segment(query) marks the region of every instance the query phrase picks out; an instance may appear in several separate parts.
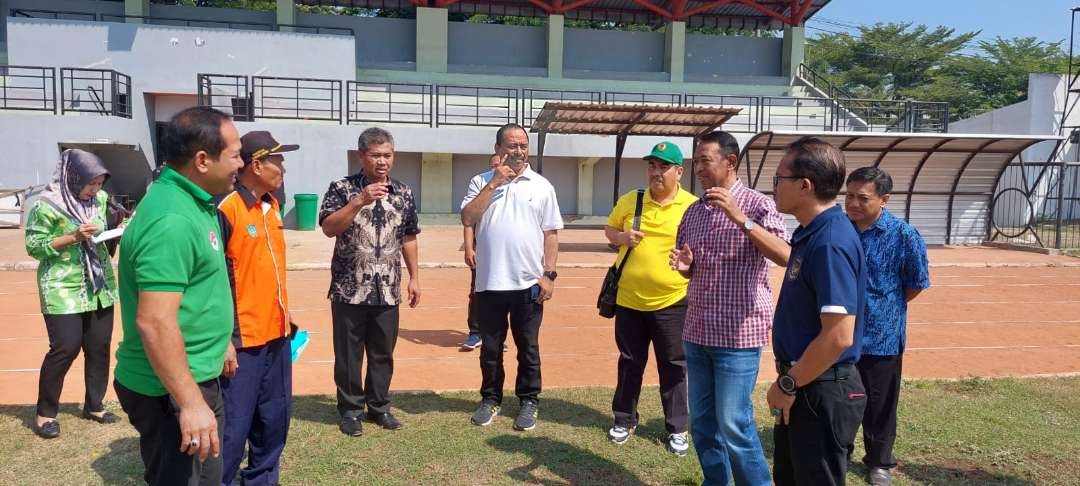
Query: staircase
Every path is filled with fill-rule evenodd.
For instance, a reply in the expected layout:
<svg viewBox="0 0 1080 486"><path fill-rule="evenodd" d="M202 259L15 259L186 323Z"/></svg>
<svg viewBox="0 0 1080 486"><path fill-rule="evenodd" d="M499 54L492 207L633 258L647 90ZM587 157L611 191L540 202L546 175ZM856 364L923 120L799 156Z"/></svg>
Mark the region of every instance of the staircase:
<svg viewBox="0 0 1080 486"><path fill-rule="evenodd" d="M834 117L838 123L842 120L848 126L847 131L921 132L942 133L947 131L948 121L948 112L946 104L901 100L867 100L858 98L804 64L800 64L794 79L795 83L807 91L808 96L830 99L834 106Z"/></svg>

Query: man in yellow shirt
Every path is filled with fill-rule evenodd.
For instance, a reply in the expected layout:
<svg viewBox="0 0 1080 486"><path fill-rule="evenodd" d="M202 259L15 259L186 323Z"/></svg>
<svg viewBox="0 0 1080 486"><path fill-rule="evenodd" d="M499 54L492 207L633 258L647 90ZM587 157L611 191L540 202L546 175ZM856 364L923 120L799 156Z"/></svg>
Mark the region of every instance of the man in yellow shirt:
<svg viewBox="0 0 1080 486"><path fill-rule="evenodd" d="M658 143L645 159L648 163L647 171L648 189L644 190L640 226L634 228L637 191L631 191L620 198L609 216L605 234L611 244L621 247L616 261L621 262L629 249L634 248L621 272L616 302L615 337L620 354L618 364L618 382L612 404L615 425L609 430L609 439L618 445L627 441L639 422L637 407L650 341L655 352L667 433L666 447L668 451L679 456L685 456L689 450L686 364L682 344L682 336L688 280L669 266L669 254L675 246L677 230L684 213L697 197L681 188L679 181L683 173L683 156L678 146L670 141Z"/></svg>

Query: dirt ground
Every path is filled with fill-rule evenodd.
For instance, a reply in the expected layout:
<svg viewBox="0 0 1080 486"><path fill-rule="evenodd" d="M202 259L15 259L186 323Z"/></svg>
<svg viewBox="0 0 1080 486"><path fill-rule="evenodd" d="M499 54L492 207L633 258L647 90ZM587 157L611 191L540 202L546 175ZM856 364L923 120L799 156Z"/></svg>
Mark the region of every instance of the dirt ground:
<svg viewBox="0 0 1080 486"><path fill-rule="evenodd" d="M1080 373L1080 259L979 247L930 249L932 288L912 303L903 375L909 378L952 378ZM478 390L480 382L478 351L463 352L457 347L467 334L465 319L469 274L461 264L460 227L426 227L420 238L422 299L418 309L403 308L392 389L397 390ZM540 341L544 387L614 386L617 358L612 321L598 317L594 305L605 267L614 259L599 230L574 229L562 232L559 276L553 301L546 305ZM326 293L329 280L328 264L333 242L316 232L288 232L290 268L313 268L288 272L291 310L299 324L311 332L311 343L294 368L294 391L298 394L332 394L334 390L330 316ZM4 271L0 273L0 367L0 404L31 404L36 399L38 369L49 344L39 308L34 271ZM23 249L21 231L0 231L0 262L10 269L30 260ZM82 358L78 359L68 374L62 399L66 402L80 402L83 394ZM512 388L516 349L511 342L506 362L508 386ZM763 355L761 380L772 379L772 354ZM645 383L656 383L656 372L650 363ZM117 312L113 347L122 334ZM771 274L775 290L782 270L773 267Z"/></svg>

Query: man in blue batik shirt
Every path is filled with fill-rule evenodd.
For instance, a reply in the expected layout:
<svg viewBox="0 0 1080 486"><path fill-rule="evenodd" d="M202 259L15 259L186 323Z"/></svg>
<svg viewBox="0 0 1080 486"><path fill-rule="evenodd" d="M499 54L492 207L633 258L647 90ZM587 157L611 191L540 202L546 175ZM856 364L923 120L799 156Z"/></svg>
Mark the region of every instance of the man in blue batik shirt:
<svg viewBox="0 0 1080 486"><path fill-rule="evenodd" d="M890 469L897 464L892 452L896 431L896 416L901 380L902 355L905 348L907 304L929 285L927 253L925 243L915 228L885 210L892 187L892 179L887 173L874 167L863 167L852 172L847 178L845 204L847 214L856 227L866 255L868 274L866 303L861 357L857 364L868 398L862 422L866 456L862 459L868 470L868 481L873 485L891 485Z"/></svg>

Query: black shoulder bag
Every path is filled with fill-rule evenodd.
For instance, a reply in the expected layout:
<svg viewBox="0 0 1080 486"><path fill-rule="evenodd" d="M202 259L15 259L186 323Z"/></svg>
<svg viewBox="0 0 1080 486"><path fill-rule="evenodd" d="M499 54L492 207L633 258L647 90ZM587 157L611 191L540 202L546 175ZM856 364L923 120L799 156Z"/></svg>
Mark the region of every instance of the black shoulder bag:
<svg viewBox="0 0 1080 486"><path fill-rule="evenodd" d="M597 303L599 315L605 318L611 318L615 316L618 287L618 283L623 269L634 247L629 247L626 252L623 259L617 266L613 264L608 270L602 284ZM643 208L644 189L638 189L637 194L633 223L632 227L634 231L638 231L640 227L640 221Z"/></svg>

